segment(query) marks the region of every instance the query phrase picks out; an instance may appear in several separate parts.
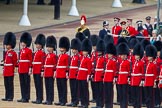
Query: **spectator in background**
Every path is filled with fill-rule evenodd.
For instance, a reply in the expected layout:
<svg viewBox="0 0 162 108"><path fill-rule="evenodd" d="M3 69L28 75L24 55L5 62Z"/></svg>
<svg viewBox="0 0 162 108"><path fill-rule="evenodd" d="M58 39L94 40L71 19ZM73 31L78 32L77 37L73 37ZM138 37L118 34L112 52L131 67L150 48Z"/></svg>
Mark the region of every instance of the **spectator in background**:
<svg viewBox="0 0 162 108"><path fill-rule="evenodd" d="M154 44L155 41L161 41L161 35L157 35L157 30L153 30L152 33L152 37L150 39L150 43L153 44Z"/></svg>
<svg viewBox="0 0 162 108"><path fill-rule="evenodd" d="M109 22L107 21L103 21L103 29L99 31L99 37L102 39L104 39L105 35L106 35L111 32L110 31L109 29L108 31L109 27Z"/></svg>

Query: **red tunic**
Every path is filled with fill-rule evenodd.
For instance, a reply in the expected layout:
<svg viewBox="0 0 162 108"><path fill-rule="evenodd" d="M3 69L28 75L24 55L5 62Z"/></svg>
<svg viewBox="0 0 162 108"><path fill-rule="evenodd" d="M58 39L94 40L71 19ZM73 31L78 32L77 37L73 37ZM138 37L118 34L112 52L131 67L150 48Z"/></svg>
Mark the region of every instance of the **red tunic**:
<svg viewBox="0 0 162 108"><path fill-rule="evenodd" d="M106 62L104 56L99 57L97 58L95 71L94 80L96 82L103 81L103 77L104 67L104 63Z"/></svg>
<svg viewBox="0 0 162 108"><path fill-rule="evenodd" d="M98 56L98 55L97 51L93 51L91 54L92 67L92 74L94 74L96 65L97 60Z"/></svg>
<svg viewBox="0 0 162 108"><path fill-rule="evenodd" d="M65 54L60 54L58 58L58 60L56 70L56 78L66 78L66 73L68 70L69 62L70 58L68 54L64 53Z"/></svg>
<svg viewBox="0 0 162 108"><path fill-rule="evenodd" d="M160 69L159 82L159 86L158 84L159 88L162 88L162 65L161 64Z"/></svg>
<svg viewBox="0 0 162 108"><path fill-rule="evenodd" d="M57 60L57 56L53 53L48 53L46 56L45 62L44 65L44 77L53 77L54 76L54 72L56 69Z"/></svg>
<svg viewBox="0 0 162 108"><path fill-rule="evenodd" d="M136 31L134 27L132 26L127 26L126 28L129 33L130 36L135 36L136 35Z"/></svg>
<svg viewBox="0 0 162 108"><path fill-rule="evenodd" d="M44 49L40 49L36 51L34 55L34 58L32 63L33 65L32 70L33 68L32 73L35 74L40 74L42 69L44 65L45 57L46 56L44 51L42 50Z"/></svg>
<svg viewBox="0 0 162 108"><path fill-rule="evenodd" d="M6 76L4 77L9 76L14 76L14 70L17 63L17 55L15 51L13 50L9 50L11 51L6 51L5 56L4 64L3 71L3 76Z"/></svg>
<svg viewBox="0 0 162 108"><path fill-rule="evenodd" d="M133 86L139 86L140 83L143 77L141 76L144 76L144 64L141 60L137 61L137 60L131 65L133 66L131 76L130 85Z"/></svg>
<svg viewBox="0 0 162 108"><path fill-rule="evenodd" d="M71 57L71 62L69 72L69 79L76 79L77 73L78 73L78 69L80 61L80 57L82 57L78 54L74 55Z"/></svg>
<svg viewBox="0 0 162 108"><path fill-rule="evenodd" d="M154 81L156 80L157 74L157 68L156 63L152 62L149 62L146 67L145 79L144 86L154 86Z"/></svg>
<svg viewBox="0 0 162 108"><path fill-rule="evenodd" d="M115 75L116 77L117 65L116 61L113 57L112 59L108 59L106 62L106 70L105 70L103 82L113 82Z"/></svg>
<svg viewBox="0 0 162 108"><path fill-rule="evenodd" d="M130 62L127 60L122 60L121 64L120 62L118 77L117 82L117 84L128 84L128 77L130 73Z"/></svg>
<svg viewBox="0 0 162 108"><path fill-rule="evenodd" d="M21 73L28 73L29 71L29 69L32 65L32 53L31 49L27 48L29 47L24 47L26 48L22 48L20 51L20 54L18 68L18 72Z"/></svg>
<svg viewBox="0 0 162 108"><path fill-rule="evenodd" d="M121 30L122 30L121 26L117 25L115 26L113 26L112 29L112 34L114 34L114 44L116 45L118 40L118 36L115 35L118 35Z"/></svg>
<svg viewBox="0 0 162 108"><path fill-rule="evenodd" d="M91 74L92 68L92 64L91 59L87 56L83 56L81 60L78 73L77 78L77 80L87 80L87 76Z"/></svg>

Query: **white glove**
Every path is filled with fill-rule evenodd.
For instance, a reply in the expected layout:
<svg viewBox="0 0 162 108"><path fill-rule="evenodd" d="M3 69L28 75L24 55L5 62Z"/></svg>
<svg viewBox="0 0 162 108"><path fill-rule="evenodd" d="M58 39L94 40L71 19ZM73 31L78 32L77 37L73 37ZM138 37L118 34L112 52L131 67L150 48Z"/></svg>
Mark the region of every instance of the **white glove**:
<svg viewBox="0 0 162 108"><path fill-rule="evenodd" d="M44 77L44 72L41 72L41 77Z"/></svg>
<svg viewBox="0 0 162 108"><path fill-rule="evenodd" d="M66 78L69 79L68 73L66 73Z"/></svg>
<svg viewBox="0 0 162 108"><path fill-rule="evenodd" d="M153 88L156 88L157 87L156 82L157 81L154 81L154 85Z"/></svg>
<svg viewBox="0 0 162 108"><path fill-rule="evenodd" d="M87 79L87 83L89 80L90 74L89 76L88 74Z"/></svg>
<svg viewBox="0 0 162 108"><path fill-rule="evenodd" d="M144 86L144 81L141 81L139 86Z"/></svg>
<svg viewBox="0 0 162 108"><path fill-rule="evenodd" d="M130 84L130 78L128 78L127 82L128 80L128 84Z"/></svg>
<svg viewBox="0 0 162 108"><path fill-rule="evenodd" d="M116 84L117 80L117 78L114 78L113 80L113 84Z"/></svg>

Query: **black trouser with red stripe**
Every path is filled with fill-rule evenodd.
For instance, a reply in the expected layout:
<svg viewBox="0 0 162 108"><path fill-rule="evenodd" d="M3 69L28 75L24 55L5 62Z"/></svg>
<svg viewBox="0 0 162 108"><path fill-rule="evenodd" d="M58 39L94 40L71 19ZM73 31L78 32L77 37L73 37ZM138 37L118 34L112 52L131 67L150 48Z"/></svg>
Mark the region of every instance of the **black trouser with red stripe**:
<svg viewBox="0 0 162 108"><path fill-rule="evenodd" d="M46 96L46 101L49 102L53 102L54 100L54 78L52 77L45 77L45 82Z"/></svg>
<svg viewBox="0 0 162 108"><path fill-rule="evenodd" d="M78 86L80 90L78 91L80 91L80 95L81 105L88 106L89 104L89 95L88 88L88 84L87 80L78 80Z"/></svg>
<svg viewBox="0 0 162 108"><path fill-rule="evenodd" d="M27 73L19 73L20 84L21 92L22 99L23 99L28 101L30 98L30 75Z"/></svg>
<svg viewBox="0 0 162 108"><path fill-rule="evenodd" d="M42 101L43 99L43 77L42 79L41 74L33 74L34 81L36 92L36 100Z"/></svg>
<svg viewBox="0 0 162 108"><path fill-rule="evenodd" d="M133 107L136 108L141 108L142 100L142 87L136 86L131 86L132 91L131 89L132 92L131 95L132 93L132 97L133 101L132 99L133 103Z"/></svg>
<svg viewBox="0 0 162 108"><path fill-rule="evenodd" d="M5 99L13 99L14 95L14 84L13 79L14 81L14 76L4 76L4 80L5 92Z"/></svg>
<svg viewBox="0 0 162 108"><path fill-rule="evenodd" d="M145 94L145 101L147 108L154 108L154 90L152 86L146 86L145 88L144 86Z"/></svg>
<svg viewBox="0 0 162 108"><path fill-rule="evenodd" d="M120 101L120 108L127 108L128 106L128 84L119 84L118 87L119 85L119 89Z"/></svg>
<svg viewBox="0 0 162 108"><path fill-rule="evenodd" d="M78 94L78 83L76 79L70 79L69 83L70 82L71 98L71 102L74 104L78 104L79 103Z"/></svg>
<svg viewBox="0 0 162 108"><path fill-rule="evenodd" d="M113 82L104 82L104 96L105 104L105 108L113 108L113 99L114 95L113 86Z"/></svg>
<svg viewBox="0 0 162 108"><path fill-rule="evenodd" d="M67 79L65 78L57 78L57 84L58 94L60 104L61 103L65 103L63 104L67 103Z"/></svg>

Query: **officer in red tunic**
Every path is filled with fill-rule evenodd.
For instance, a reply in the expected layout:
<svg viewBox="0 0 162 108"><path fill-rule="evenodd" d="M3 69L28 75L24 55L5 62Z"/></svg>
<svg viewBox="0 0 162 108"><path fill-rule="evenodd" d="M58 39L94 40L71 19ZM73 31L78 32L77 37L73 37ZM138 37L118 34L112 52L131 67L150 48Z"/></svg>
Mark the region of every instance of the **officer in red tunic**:
<svg viewBox="0 0 162 108"><path fill-rule="evenodd" d="M112 28L112 33L114 36L113 35L114 39L114 43L116 46L118 39L118 37L117 36L122 29L120 25L119 26L120 18L116 17L115 16L114 21L115 24Z"/></svg>
<svg viewBox="0 0 162 108"><path fill-rule="evenodd" d="M89 39L85 39L82 43L82 45L81 49L83 53L83 56L80 63L78 74L77 73L78 86L80 90L80 97L81 105L77 107L82 108L88 108L89 103L88 88L88 81L91 73L92 67L92 63L90 58L89 55L91 52L92 48L91 41Z"/></svg>
<svg viewBox="0 0 162 108"><path fill-rule="evenodd" d="M159 80L158 78L159 82L158 86L160 90L160 106L162 106L162 64L160 65L160 69ZM160 58L162 61L162 50L161 48L160 54Z"/></svg>
<svg viewBox="0 0 162 108"><path fill-rule="evenodd" d="M117 83L119 87L120 103L120 108L127 108L128 106L128 93L127 95L128 91L128 85L130 70L130 61L127 60L127 56L129 55L129 48L127 44L125 43L121 43L117 46L117 50L118 56L119 54L121 58L121 62L119 66L119 70L118 74Z"/></svg>
<svg viewBox="0 0 162 108"><path fill-rule="evenodd" d="M56 49L56 40L54 36L48 36L46 41L46 45L48 53L47 53L44 65L44 75L45 81L46 97L46 101L42 103L44 104L47 105L52 105L52 103L54 100L54 71L56 70L57 58L56 54L54 52Z"/></svg>
<svg viewBox="0 0 162 108"><path fill-rule="evenodd" d="M31 44L32 40L32 38L30 34L31 33L25 32L21 35L20 41L21 47L22 47L20 51L19 59L18 68L19 77L20 81L21 95L22 96L20 100L16 100L19 102L23 102L24 103L29 102L30 96L30 70L29 72L31 65L32 67L32 52L30 48L29 48Z"/></svg>
<svg viewBox="0 0 162 108"><path fill-rule="evenodd" d="M154 62L156 62L157 66L157 75L156 84L156 88L154 88L155 94L154 92L155 100L155 106L153 107L158 108L159 108L161 103L160 100L160 91L158 87L158 83L159 83L158 77L160 73L160 68L161 62L160 55L160 51L162 47L162 42L160 41L155 41L154 44L155 48L156 46L157 52L157 56Z"/></svg>
<svg viewBox="0 0 162 108"><path fill-rule="evenodd" d="M127 25L126 29L128 30L130 36L135 36L137 31L136 32L135 27L132 26L132 23L133 19L128 18L127 21Z"/></svg>
<svg viewBox="0 0 162 108"><path fill-rule="evenodd" d="M79 103L78 100L79 102L78 97L78 84L76 79L78 71L78 69L80 62L81 54L80 56L79 52L81 49L81 41L79 39L75 38L71 40L71 49L73 56L71 58L71 62L69 72L70 85L71 97L71 102L70 104L66 104L68 105L66 106L77 107L78 103Z"/></svg>
<svg viewBox="0 0 162 108"><path fill-rule="evenodd" d="M96 107L92 107L95 108L102 108L104 106L103 103L103 77L104 69L106 61L104 57L105 47L104 41L103 40L99 40L97 44L96 49L98 56L96 61L96 65L94 75L94 82L96 93Z"/></svg>
<svg viewBox="0 0 162 108"><path fill-rule="evenodd" d="M69 71L68 69L70 58L68 54L66 53L69 51L70 43L69 39L66 37L61 37L59 41L59 46L61 54L59 55L57 64L56 69L56 76L57 86L58 92L59 102L54 104L57 105L65 106L65 105L67 102L67 81L68 71Z"/></svg>
<svg viewBox="0 0 162 108"><path fill-rule="evenodd" d="M45 57L45 53L43 49L45 45L45 36L43 34L39 34L36 38L35 43L37 50L34 55L32 65L32 72L34 80L35 87L36 91L36 100L34 101L32 101L32 103L39 104L41 104L43 99L43 82L42 73Z"/></svg>
<svg viewBox="0 0 162 108"><path fill-rule="evenodd" d="M153 94L154 96L154 91L153 86L154 88L156 84L157 70L157 66L155 62L154 63L154 59L155 59L157 55L157 51L155 47L153 45L149 45L147 46L146 47L146 54L148 61L146 68L146 71L144 79L144 85L145 93L144 91L145 95L145 99L147 108L154 108L154 98Z"/></svg>
<svg viewBox="0 0 162 108"><path fill-rule="evenodd" d="M116 56L116 48L113 43L109 43L108 45L107 43L106 49L106 53L107 55L105 59L106 59L106 68L104 74L103 83L104 81L104 96L105 104L105 108L113 108L113 99L114 95L113 84L115 83L117 68L116 58L115 60L114 56Z"/></svg>
<svg viewBox="0 0 162 108"><path fill-rule="evenodd" d="M91 76L92 80L91 78L91 82L92 96L92 100L89 101L93 103L96 102L96 93L97 95L95 88L96 88L94 82L94 74L96 65L97 57L98 59L98 54L96 50L96 46L98 41L100 38L96 35L92 35L91 34L90 39L92 43L92 50L93 50L91 54L91 59L93 67L92 73Z"/></svg>
<svg viewBox="0 0 162 108"><path fill-rule="evenodd" d="M144 73L144 64L142 60L141 61L142 56L143 58L144 52L143 48L141 44L137 43L134 48L133 50L133 54L135 58L135 60L136 61L132 62L132 71L130 80L131 92L131 97L133 105L134 108L141 108L142 101L141 98L142 89L141 89L140 85L143 79L142 80Z"/></svg>
<svg viewBox="0 0 162 108"><path fill-rule="evenodd" d="M15 51L13 49L15 48L16 44L16 36L11 32L7 32L5 35L3 43L4 46L5 44L6 51L4 57L3 72L4 79L5 93L5 98L2 99L2 101L13 101L14 95L14 70L17 63L17 55Z"/></svg>

